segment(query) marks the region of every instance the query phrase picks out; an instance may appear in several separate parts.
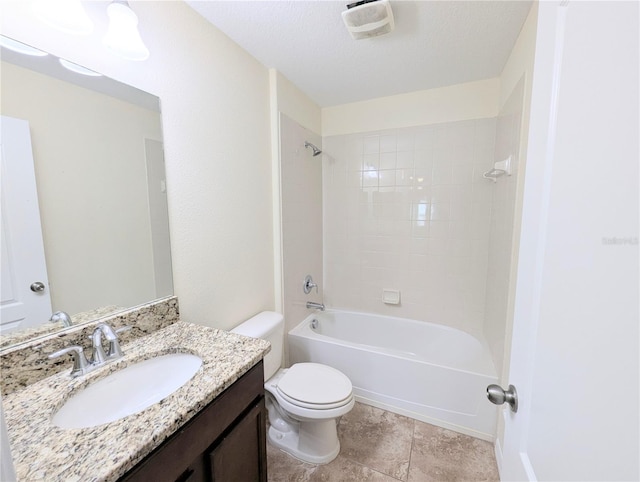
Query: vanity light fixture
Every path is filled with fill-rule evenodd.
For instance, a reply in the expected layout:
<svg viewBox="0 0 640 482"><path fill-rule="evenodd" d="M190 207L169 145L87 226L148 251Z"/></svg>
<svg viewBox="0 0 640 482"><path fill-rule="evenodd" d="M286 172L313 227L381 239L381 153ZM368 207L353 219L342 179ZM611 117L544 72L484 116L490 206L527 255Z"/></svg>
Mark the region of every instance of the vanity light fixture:
<svg viewBox="0 0 640 482"><path fill-rule="evenodd" d="M109 24L107 32L103 40L103 44L114 53L125 59L139 61L146 60L149 56L149 51L143 42L138 31L138 18L125 0L113 0L106 9L109 17Z"/></svg>
<svg viewBox="0 0 640 482"><path fill-rule="evenodd" d="M77 35L87 35L93 32L94 27L93 23L86 13L81 3L81 0L40 0L33 3L33 10L40 19L47 24L64 32Z"/></svg>
<svg viewBox="0 0 640 482"><path fill-rule="evenodd" d="M0 46L1 46L15 52L28 55L33 56L43 57L49 55L43 51L23 43L4 36L0 34Z"/></svg>
<svg viewBox="0 0 640 482"><path fill-rule="evenodd" d="M59 62L62 66L71 71L83 75L95 77L99 77L103 75L102 74L86 68L77 64L61 58L60 57Z"/></svg>

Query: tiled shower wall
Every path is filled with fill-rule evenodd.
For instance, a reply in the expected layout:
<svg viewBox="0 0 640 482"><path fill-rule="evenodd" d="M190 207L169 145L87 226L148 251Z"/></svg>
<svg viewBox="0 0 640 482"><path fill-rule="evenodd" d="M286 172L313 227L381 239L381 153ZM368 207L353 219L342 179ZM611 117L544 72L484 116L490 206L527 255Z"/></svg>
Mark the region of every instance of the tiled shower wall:
<svg viewBox="0 0 640 482"><path fill-rule="evenodd" d="M324 268L324 302L331 307L386 314L439 323L480 335L484 317L493 183L481 176L493 166L496 128L496 118L490 118L417 127L327 137L323 138ZM387 305L382 302L382 289L400 290L400 305Z"/></svg>

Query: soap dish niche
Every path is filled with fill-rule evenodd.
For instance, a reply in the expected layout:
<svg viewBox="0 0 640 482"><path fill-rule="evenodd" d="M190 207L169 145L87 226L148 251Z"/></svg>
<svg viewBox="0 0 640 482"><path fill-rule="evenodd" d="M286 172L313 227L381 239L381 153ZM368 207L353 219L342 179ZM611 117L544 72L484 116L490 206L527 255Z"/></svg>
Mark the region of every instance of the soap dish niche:
<svg viewBox="0 0 640 482"><path fill-rule="evenodd" d="M400 291L392 289L383 289L382 298L383 303L390 305L400 305Z"/></svg>

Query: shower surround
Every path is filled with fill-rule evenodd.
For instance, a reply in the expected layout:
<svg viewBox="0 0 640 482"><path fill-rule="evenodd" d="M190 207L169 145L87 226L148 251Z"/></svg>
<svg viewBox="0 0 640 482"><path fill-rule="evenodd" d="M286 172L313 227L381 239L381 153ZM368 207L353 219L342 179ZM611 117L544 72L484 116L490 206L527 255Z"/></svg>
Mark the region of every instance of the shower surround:
<svg viewBox="0 0 640 482"><path fill-rule="evenodd" d="M464 121L328 137L323 138L324 300L328 306L439 323L482 336L487 282L493 184L481 175L493 167L497 122L494 117ZM400 290L402 299L399 305L386 305L381 301L383 289Z"/></svg>
<svg viewBox="0 0 640 482"><path fill-rule="evenodd" d="M484 387L499 380L502 371L509 318L514 237L516 197L520 168L520 132L523 92L522 81L496 116L323 137L321 156L312 157L312 153L303 143L318 137L284 115L280 115L284 308L290 344L286 362L317 361L341 368L354 381L361 401L489 440L494 438L498 409L485 400ZM295 345L294 327L309 315L304 303L321 299L332 313L349 313L365 322L353 337L353 348L331 348L322 359L315 343ZM373 355L379 365L392 372L389 378L376 377L376 390L362 383L373 366L368 341L376 324L379 340L394 341L394 353ZM512 176L502 176L495 182L482 176L500 160L512 157ZM441 387L438 406L409 389L420 379L420 387ZM416 356L428 345L447 356L451 364ZM303 275L311 273L319 284L319 293L302 294ZM470 351L463 341L475 339L482 353L481 359L467 360ZM397 290L400 294L399 304L384 304L382 290ZM449 343L434 335L436 327L443 332L455 332L460 335ZM473 401L473 407L460 408L457 401L462 389L469 392L461 397ZM408 333L399 326L413 326L433 330ZM391 363L404 358L401 368ZM336 324L345 329L344 319ZM324 280L316 279L321 270ZM320 320L324 314L311 315Z"/></svg>

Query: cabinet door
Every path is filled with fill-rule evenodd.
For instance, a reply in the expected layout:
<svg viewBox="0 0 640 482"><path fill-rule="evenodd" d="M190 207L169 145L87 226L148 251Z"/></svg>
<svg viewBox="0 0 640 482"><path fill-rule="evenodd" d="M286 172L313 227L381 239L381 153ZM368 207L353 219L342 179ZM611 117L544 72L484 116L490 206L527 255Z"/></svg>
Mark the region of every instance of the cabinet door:
<svg viewBox="0 0 640 482"><path fill-rule="evenodd" d="M266 411L263 398L256 404L214 448L209 455L212 477L215 482L256 482L261 481L266 482L267 478L266 463Z"/></svg>

